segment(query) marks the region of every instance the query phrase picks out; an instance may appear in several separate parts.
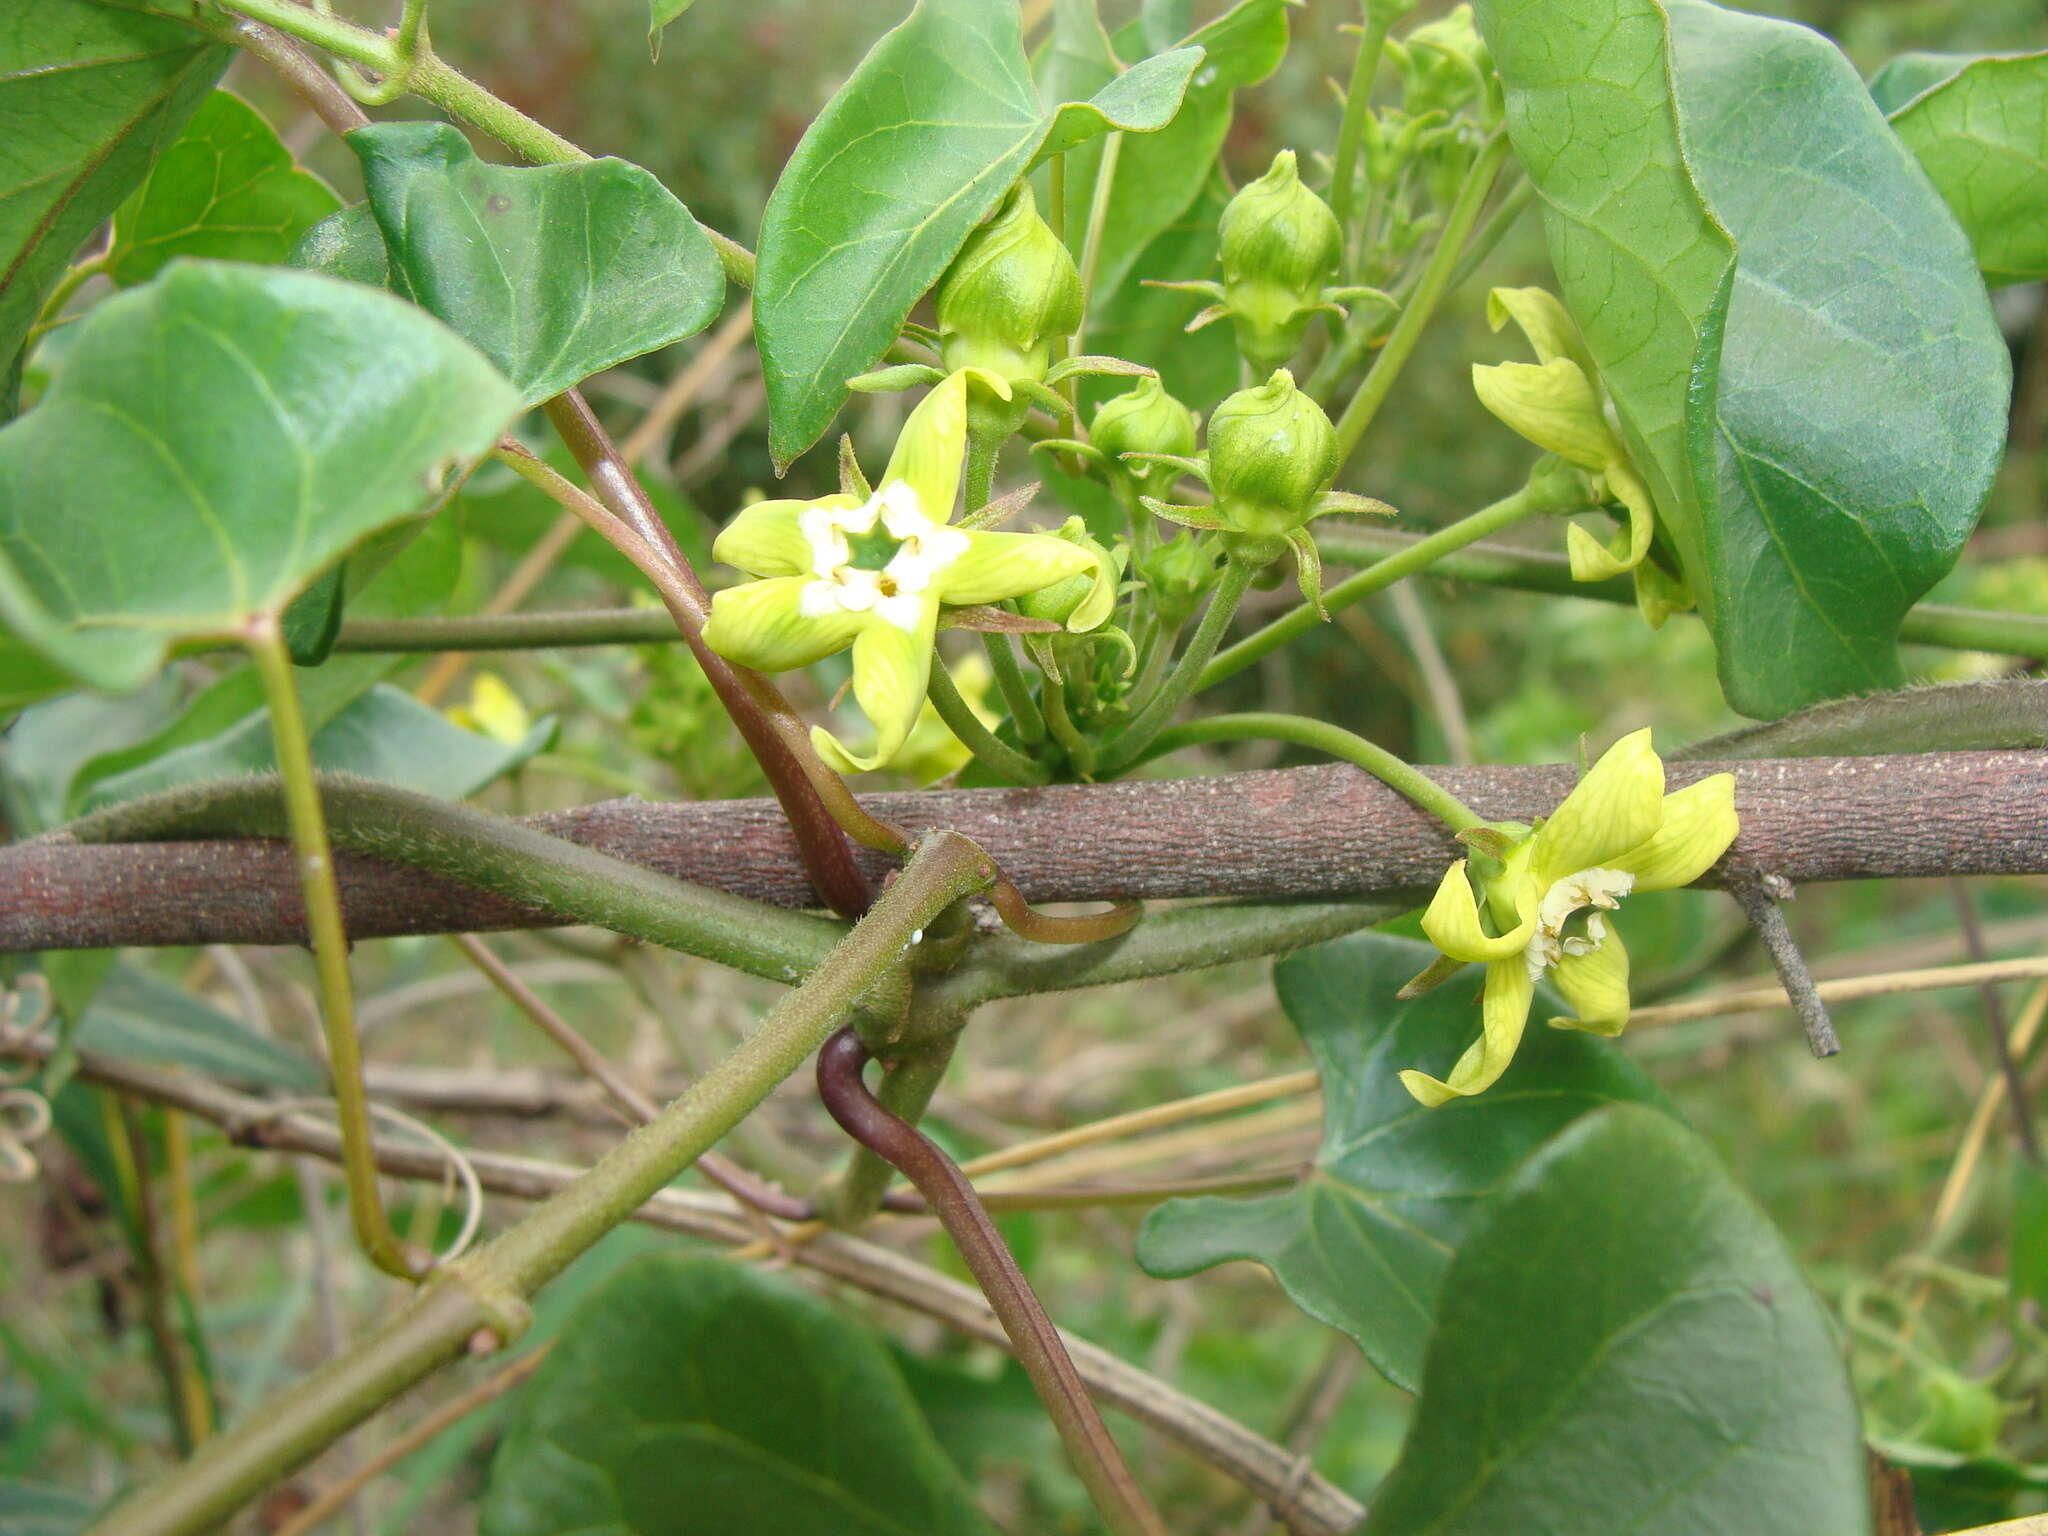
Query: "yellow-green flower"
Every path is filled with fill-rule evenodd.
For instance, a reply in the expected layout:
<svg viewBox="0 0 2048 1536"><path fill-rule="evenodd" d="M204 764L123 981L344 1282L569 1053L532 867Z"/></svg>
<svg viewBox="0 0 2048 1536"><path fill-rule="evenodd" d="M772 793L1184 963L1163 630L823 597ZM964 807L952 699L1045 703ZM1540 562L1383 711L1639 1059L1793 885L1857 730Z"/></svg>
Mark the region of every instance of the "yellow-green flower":
<svg viewBox="0 0 2048 1536"><path fill-rule="evenodd" d="M1705 872L1733 842L1738 830L1731 774L1715 774L1666 796L1664 771L1646 728L1623 738L1607 751L1548 819L1530 829L1506 824L1492 829L1498 854L1487 856L1488 873L1477 873L1462 859L1447 872L1421 922L1426 935L1450 960L1485 963L1481 1035L1442 1081L1414 1069L1400 1073L1404 1086L1427 1107L1484 1091L1505 1071L1523 1035L1536 983L1546 973L1576 1013L1549 1023L1609 1036L1620 1033L1629 1016L1627 953L1606 914L1630 893L1684 887Z"/></svg>
<svg viewBox="0 0 2048 1536"><path fill-rule="evenodd" d="M773 673L808 665L851 646L853 694L875 731L871 752L857 756L820 727L812 739L826 761L842 772L869 771L891 760L902 746L924 702L941 606L999 603L1094 568L1087 550L1043 534L978 531L952 526L966 449L966 369L948 376L910 413L880 484L871 494L760 502L740 512L714 542L713 556L760 579L717 593L704 638L717 652L742 665ZM986 373L980 379L999 394L1007 394L1007 383Z"/></svg>
<svg viewBox="0 0 2048 1536"><path fill-rule="evenodd" d="M1567 544L1573 578L1580 581L1603 580L1638 568L1649 553L1655 529L1654 510L1649 490L1608 416L1596 368L1571 317L1557 298L1541 288L1493 289L1488 300L1489 324L1498 332L1511 318L1527 337L1540 362L1473 366L1473 385L1483 405L1500 420L1529 441L1604 479L1606 492L1626 508L1629 526L1605 545L1576 523L1567 526Z"/></svg>

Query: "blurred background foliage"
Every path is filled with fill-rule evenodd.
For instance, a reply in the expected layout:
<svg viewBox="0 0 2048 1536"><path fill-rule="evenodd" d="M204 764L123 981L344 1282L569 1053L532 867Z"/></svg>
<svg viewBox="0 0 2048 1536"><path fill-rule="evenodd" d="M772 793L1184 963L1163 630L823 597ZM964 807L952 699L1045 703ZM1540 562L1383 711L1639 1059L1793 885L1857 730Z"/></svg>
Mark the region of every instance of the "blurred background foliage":
<svg viewBox="0 0 2048 1536"><path fill-rule="evenodd" d="M2041 1505L2033 1463L2048 1462L2041 1339L2009 1332L1999 1299L2012 1245L2006 1120L1972 1153L1963 1129L1994 1076L1980 996L1940 991L1843 1007L1841 1058L1812 1062L1787 1015L1745 1015L1632 1034L1626 1042L1780 1224L1843 1317L1874 1439L1918 1443L1930 1531ZM1483 588L1411 583L1359 606L1220 692L1218 704L1291 709L1334 720L1422 762L1564 760L1646 723L1668 748L1730 728L1703 628L1683 617L1651 633L1630 609ZM700 0L648 62L644 0L436 0L435 45L495 91L589 149L648 166L710 225L750 242L775 174L814 113L900 6L799 0ZM1129 1259L1136 1215L1100 1211L1008 1217L1004 1224L1057 1319L1273 1436L1312 1435L1317 1467L1363 1499L1395 1457L1407 1403L1246 1264L1174 1284L1146 1279ZM170 1440L118 1216L86 1156L52 1147L44 1193L0 1202L0 1478L32 1478L92 1500L167 1459ZM935 1111L936 1128L961 1152L1303 1065L1262 967L1243 966L1151 985L998 1005L979 1020ZM329 1173L237 1149L197 1127L198 1315L217 1396L232 1414L376 1318L387 1288L348 1254ZM466 1143L582 1162L609 1143L612 1124L444 941L406 938L357 947L367 1046L387 1089ZM511 811L630 793L709 798L759 793L760 781L679 647L501 654L488 667L529 719L559 715L560 737L491 794ZM1485 286L1546 280L1539 226L1524 217L1432 329L1344 483L1393 503L1413 529L1443 524L1519 484L1528 452L1472 399L1467 365L1508 355L1482 319ZM702 964L567 933L492 941L594 1043L647 1082L672 1083L715 1056L773 994ZM1006 1531L1085 1533L1092 1523L1016 1370L920 1321L876 1307L949 1450L974 1469ZM1999 295L2019 366L2013 452L1965 564L1935 597L2022 610L2048 610L2048 311L2037 288ZM773 486L757 367L740 345L644 465L694 552L733 510ZM1821 976L1968 959L1952 887L1896 881L1806 890L1790 917ZM2039 0L1806 0L1763 7L1827 30L1866 73L1905 49L1984 51L2048 44ZM1224 168L1241 181L1283 147L1328 148L1355 6L1315 0L1293 13L1296 44L1280 74L1241 97ZM1629 913L1640 1000L1769 972L1729 902L1682 892ZM464 1532L501 1405L475 1415L374 1486L358 1530ZM303 1047L315 1037L302 956L259 951L135 957L241 1020ZM449 611L481 605L555 517L521 481L486 470L463 495L464 565ZM737 1134L738 1156L800 1189L834 1157L838 1140L798 1080ZM1136 1468L1182 1531L1264 1531L1241 1491L1135 1435ZM2048 938L2048 883L2013 879L1972 888L1989 954L2039 952ZM352 161L275 83L241 62L231 79L345 197L360 195ZM526 602L537 609L619 602L634 585L620 560L585 535ZM589 393L623 433L706 342L703 337L592 382ZM1134 1177L1268 1164L1313 1147L1313 1118L1167 1166L1132 1167ZM674 1240L632 1229L616 1235L544 1297L539 1337L622 1259ZM240 1528L276 1530L295 1504L393 1431L380 1422L280 1492ZM844 413L870 464L886 451L902 406L885 395ZM1999 661L1909 648L1908 666L1925 678L1979 675ZM52 1491L46 1513L0 1514L8 1531L74 1529L78 1507ZM90 1095L73 1088L64 1108L78 1147L108 1149ZM777 495L830 489L830 444L801 460ZM410 1419L481 1374L464 1365L389 1418ZM1179 772L1291 761L1251 746L1187 763ZM399 1210L427 1235L452 1220L431 1189ZM1946 1226L1932 1221L1961 1153L1971 1175ZM529 1097L487 1112L477 1099L486 1080ZM821 667L800 703L822 704L839 680ZM2005 1020L2048 1002L2011 990ZM942 1237L904 1239L950 1266ZM1536 525L1519 538L1555 550L1555 530ZM309 1224L309 1192L335 1208ZM395 674L417 690L427 662Z"/></svg>

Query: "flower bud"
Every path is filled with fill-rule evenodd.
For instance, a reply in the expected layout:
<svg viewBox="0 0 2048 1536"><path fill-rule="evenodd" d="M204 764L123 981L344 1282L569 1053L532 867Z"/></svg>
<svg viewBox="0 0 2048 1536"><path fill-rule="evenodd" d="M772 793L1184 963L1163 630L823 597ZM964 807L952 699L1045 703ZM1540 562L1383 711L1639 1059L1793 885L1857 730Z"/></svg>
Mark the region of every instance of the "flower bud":
<svg viewBox="0 0 2048 1536"><path fill-rule="evenodd" d="M1396 53L1404 78L1404 107L1413 117L1436 110L1452 115L1481 97L1491 65L1490 57L1475 24L1471 5L1462 3L1446 15L1407 34Z"/></svg>
<svg viewBox="0 0 2048 1536"><path fill-rule="evenodd" d="M1158 376L1141 378L1134 389L1106 401L1095 413L1090 436L1094 447L1107 457L1115 473L1127 474L1142 494L1164 494L1181 473L1173 466L1142 461L1126 463L1117 456L1127 452L1188 457L1196 452L1198 415L1166 392Z"/></svg>
<svg viewBox="0 0 2048 1536"><path fill-rule="evenodd" d="M994 216L972 233L937 287L935 304L947 368L980 367L1008 379L1042 380L1048 364L1048 339L1069 334L1080 324L1082 296L1077 268L1064 244L1038 215L1030 186L1021 182Z"/></svg>
<svg viewBox="0 0 2048 1536"><path fill-rule="evenodd" d="M1259 371L1285 364L1299 347L1309 319L1322 301L1321 288L1340 256L1342 240L1337 220L1328 205L1300 181L1294 151L1280 151L1266 174L1242 188L1225 209L1219 226L1226 306L1235 322L1241 350Z"/></svg>
<svg viewBox="0 0 2048 1536"><path fill-rule="evenodd" d="M1101 626L1113 610L1116 602L1119 565L1106 548L1087 534L1084 519L1071 516L1054 536L1080 547L1092 556L1094 567L1014 599L1020 613L1030 618L1058 623L1072 633L1083 633Z"/></svg>
<svg viewBox="0 0 2048 1536"><path fill-rule="evenodd" d="M1290 372L1279 368L1264 385L1242 390L1226 398L1211 416L1208 432L1210 478L1218 512L1235 531L1257 535L1282 535L1306 523L1317 497L1337 470L1339 459L1335 430L1322 408L1296 388Z"/></svg>
<svg viewBox="0 0 2048 1536"><path fill-rule="evenodd" d="M1218 571L1215 550L1202 539L1186 534L1154 546L1140 561L1140 574L1151 593L1160 619L1171 628L1191 617L1202 597L1215 580Z"/></svg>

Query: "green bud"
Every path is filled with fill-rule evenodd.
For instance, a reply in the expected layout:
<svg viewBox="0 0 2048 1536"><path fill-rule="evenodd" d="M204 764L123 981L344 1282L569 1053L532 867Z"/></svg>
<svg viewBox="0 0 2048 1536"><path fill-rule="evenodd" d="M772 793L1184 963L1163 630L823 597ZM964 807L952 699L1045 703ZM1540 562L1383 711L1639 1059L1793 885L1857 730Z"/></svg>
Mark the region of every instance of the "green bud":
<svg viewBox="0 0 2048 1536"><path fill-rule="evenodd" d="M1316 498L1336 472L1339 460L1335 428L1314 400L1299 391L1287 369L1277 369L1265 385L1242 390L1226 398L1211 416L1208 432L1210 480L1218 512L1236 532L1277 537L1303 525L1311 516Z"/></svg>
<svg viewBox="0 0 2048 1536"><path fill-rule="evenodd" d="M1098 628L1115 608L1120 563L1104 546L1088 535L1083 519L1071 516L1054 536L1080 547L1091 555L1094 567L1014 599L1020 613L1030 618L1058 623L1074 634Z"/></svg>
<svg viewBox="0 0 2048 1536"><path fill-rule="evenodd" d="M1966 1455L1979 1456L1995 1452L2008 1411L1988 1385L1944 1369L1923 1378L1919 1387L1925 1413L1912 1438L1926 1444Z"/></svg>
<svg viewBox="0 0 2048 1536"><path fill-rule="evenodd" d="M1219 225L1226 305L1236 325L1241 350L1259 371L1285 364L1297 350L1341 251L1342 237L1335 215L1324 201L1300 181L1294 151L1282 150L1264 175L1244 186L1225 208Z"/></svg>
<svg viewBox="0 0 2048 1536"><path fill-rule="evenodd" d="M1471 5L1462 3L1448 14L1407 34L1395 54L1404 75L1404 106L1415 117L1434 110L1454 114L1480 98L1492 66L1486 46L1476 27Z"/></svg>
<svg viewBox="0 0 2048 1536"><path fill-rule="evenodd" d="M973 232L938 285L935 304L947 368L980 367L1007 379L1042 380L1047 369L1050 339L1071 334L1080 324L1082 296L1077 268L1064 244L1038 215L1030 186L1021 182L993 217Z"/></svg>
<svg viewBox="0 0 2048 1536"><path fill-rule="evenodd" d="M1214 548L1200 538L1186 534L1154 546L1142 559L1139 573L1151 593L1161 620L1171 628L1189 619L1219 572Z"/></svg>
<svg viewBox="0 0 2048 1536"><path fill-rule="evenodd" d="M1166 392L1158 376L1141 377L1134 389L1105 401L1093 417L1091 439L1096 449L1112 457L1128 452L1189 456L1196 450L1197 415Z"/></svg>

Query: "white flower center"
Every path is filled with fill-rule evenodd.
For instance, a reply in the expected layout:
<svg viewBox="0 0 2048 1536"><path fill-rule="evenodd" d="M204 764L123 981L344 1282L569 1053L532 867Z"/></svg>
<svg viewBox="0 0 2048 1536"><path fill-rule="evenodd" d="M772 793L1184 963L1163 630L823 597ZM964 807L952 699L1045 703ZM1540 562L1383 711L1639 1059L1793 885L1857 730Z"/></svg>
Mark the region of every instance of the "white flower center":
<svg viewBox="0 0 2048 1536"><path fill-rule="evenodd" d="M1595 866L1560 878L1549 887L1539 905L1535 933L1524 955L1530 976L1536 980L1564 955L1586 955L1598 950L1608 931L1600 912L1617 908L1620 898L1632 892L1634 874ZM1589 912L1583 935L1565 935L1564 930L1570 919L1582 909Z"/></svg>
<svg viewBox="0 0 2048 1536"><path fill-rule="evenodd" d="M811 618L836 612L873 613L907 631L916 631L924 615L926 593L940 573L970 547L967 534L927 515L910 485L898 479L878 490L859 508L808 507L800 516L799 525L810 547L813 578L801 592L800 611ZM888 553L878 568L871 563L879 549Z"/></svg>

